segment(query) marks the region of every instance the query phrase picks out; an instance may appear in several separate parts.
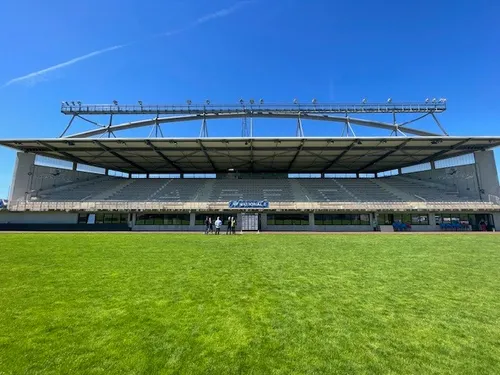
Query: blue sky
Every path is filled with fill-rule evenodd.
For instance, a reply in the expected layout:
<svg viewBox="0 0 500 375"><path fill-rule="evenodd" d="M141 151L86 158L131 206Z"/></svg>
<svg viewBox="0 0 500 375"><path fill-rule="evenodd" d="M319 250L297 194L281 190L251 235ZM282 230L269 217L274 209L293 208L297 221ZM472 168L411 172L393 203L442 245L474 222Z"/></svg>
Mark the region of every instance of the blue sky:
<svg viewBox="0 0 500 375"><path fill-rule="evenodd" d="M305 102L315 98L323 102L359 102L365 97L372 102L384 101L390 96L395 101L419 101L429 97L448 98L448 111L441 116L442 123L451 135L500 135L498 101L500 90L499 49L500 31L496 17L500 12L500 3L492 1L432 1L404 2L305 0L236 2L227 0L125 1L105 1L89 0L81 2L20 0L3 4L0 16L0 48L3 52L0 61L0 82L1 138L58 137L68 119L59 112L61 100L80 100L85 103L109 103L115 99L123 103L183 103L188 98L196 102L210 98L213 103L236 103L241 98L263 98L268 102L290 102L295 98ZM255 136L294 135L294 121L255 121ZM15 156L13 151L3 148L0 152L0 197L7 197ZM210 123L210 135L238 136L240 131L240 122ZM305 135L341 135L341 126L304 123ZM200 124L182 124L163 129L167 136L197 136ZM126 45L28 78L19 78L104 49ZM378 135L361 128L357 135ZM144 130L130 135L147 136L148 131ZM432 123L422 123L422 127L431 129Z"/></svg>

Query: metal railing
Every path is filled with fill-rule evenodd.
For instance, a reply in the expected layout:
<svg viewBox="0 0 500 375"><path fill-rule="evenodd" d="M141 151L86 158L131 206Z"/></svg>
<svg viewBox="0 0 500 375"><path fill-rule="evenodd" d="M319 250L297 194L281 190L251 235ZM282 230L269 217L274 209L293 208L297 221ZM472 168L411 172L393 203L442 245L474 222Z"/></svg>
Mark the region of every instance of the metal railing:
<svg viewBox="0 0 500 375"><path fill-rule="evenodd" d="M34 211L38 212L53 211L85 211L89 212L102 211L194 211L202 212L213 211L323 211L356 211L360 212L375 211L432 211L455 210L479 210L500 211L500 198L496 197L497 200L488 202L424 202L420 201L412 202L287 202L270 202L269 209L258 209L254 210L248 209L230 209L227 202L176 202L112 201L67 201L63 202L23 201L11 202L8 207L10 211Z"/></svg>
<svg viewBox="0 0 500 375"><path fill-rule="evenodd" d="M231 105L194 104L188 105L131 105L87 104L67 102L63 103L61 107L61 112L65 114L89 114L93 115L102 114L169 114L167 115L222 113L232 113L245 112L249 114L261 112L294 113L320 113L322 114L347 113L440 113L446 110L446 102L442 101L425 103L409 103L339 104L326 104L322 103L312 104L305 103L289 104L262 104L256 103L252 104L248 103Z"/></svg>

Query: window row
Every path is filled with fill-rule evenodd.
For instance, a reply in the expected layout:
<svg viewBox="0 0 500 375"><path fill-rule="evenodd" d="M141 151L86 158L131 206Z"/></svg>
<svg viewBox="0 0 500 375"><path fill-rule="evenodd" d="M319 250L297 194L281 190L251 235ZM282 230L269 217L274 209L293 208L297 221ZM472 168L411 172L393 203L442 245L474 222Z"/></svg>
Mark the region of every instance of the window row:
<svg viewBox="0 0 500 375"><path fill-rule="evenodd" d="M190 225L190 214L138 214L136 220L136 225Z"/></svg>
<svg viewBox="0 0 500 375"><path fill-rule="evenodd" d="M267 214L267 224L270 225L309 225L309 214Z"/></svg>
<svg viewBox="0 0 500 375"><path fill-rule="evenodd" d="M315 225L370 225L370 218L369 214L315 214Z"/></svg>
<svg viewBox="0 0 500 375"><path fill-rule="evenodd" d="M128 224L128 214L126 213L80 213L78 216L78 224Z"/></svg>
<svg viewBox="0 0 500 375"><path fill-rule="evenodd" d="M417 225L429 225L429 215L421 213L397 213L393 214L378 214L378 223L380 224L391 225L398 222L406 224Z"/></svg>

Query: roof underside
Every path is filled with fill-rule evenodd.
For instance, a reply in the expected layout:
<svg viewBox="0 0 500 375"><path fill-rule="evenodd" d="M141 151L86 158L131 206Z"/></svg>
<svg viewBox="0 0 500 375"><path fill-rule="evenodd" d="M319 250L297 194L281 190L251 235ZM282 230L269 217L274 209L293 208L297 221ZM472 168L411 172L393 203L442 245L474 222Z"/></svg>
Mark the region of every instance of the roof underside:
<svg viewBox="0 0 500 375"><path fill-rule="evenodd" d="M268 173L370 173L384 171L489 149L500 145L500 137L357 137L343 137L339 138L159 138L57 139L36 139L0 140L0 145L26 152L131 173L215 173L226 172L231 169L241 172Z"/></svg>

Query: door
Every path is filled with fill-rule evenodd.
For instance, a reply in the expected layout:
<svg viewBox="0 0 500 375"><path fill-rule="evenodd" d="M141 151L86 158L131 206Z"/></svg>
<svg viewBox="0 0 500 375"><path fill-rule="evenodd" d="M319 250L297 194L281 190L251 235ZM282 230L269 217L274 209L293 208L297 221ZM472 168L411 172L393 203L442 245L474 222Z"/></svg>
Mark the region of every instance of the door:
<svg viewBox="0 0 500 375"><path fill-rule="evenodd" d="M241 227L243 231L258 231L259 229L259 214L257 213L242 213L242 225Z"/></svg>

